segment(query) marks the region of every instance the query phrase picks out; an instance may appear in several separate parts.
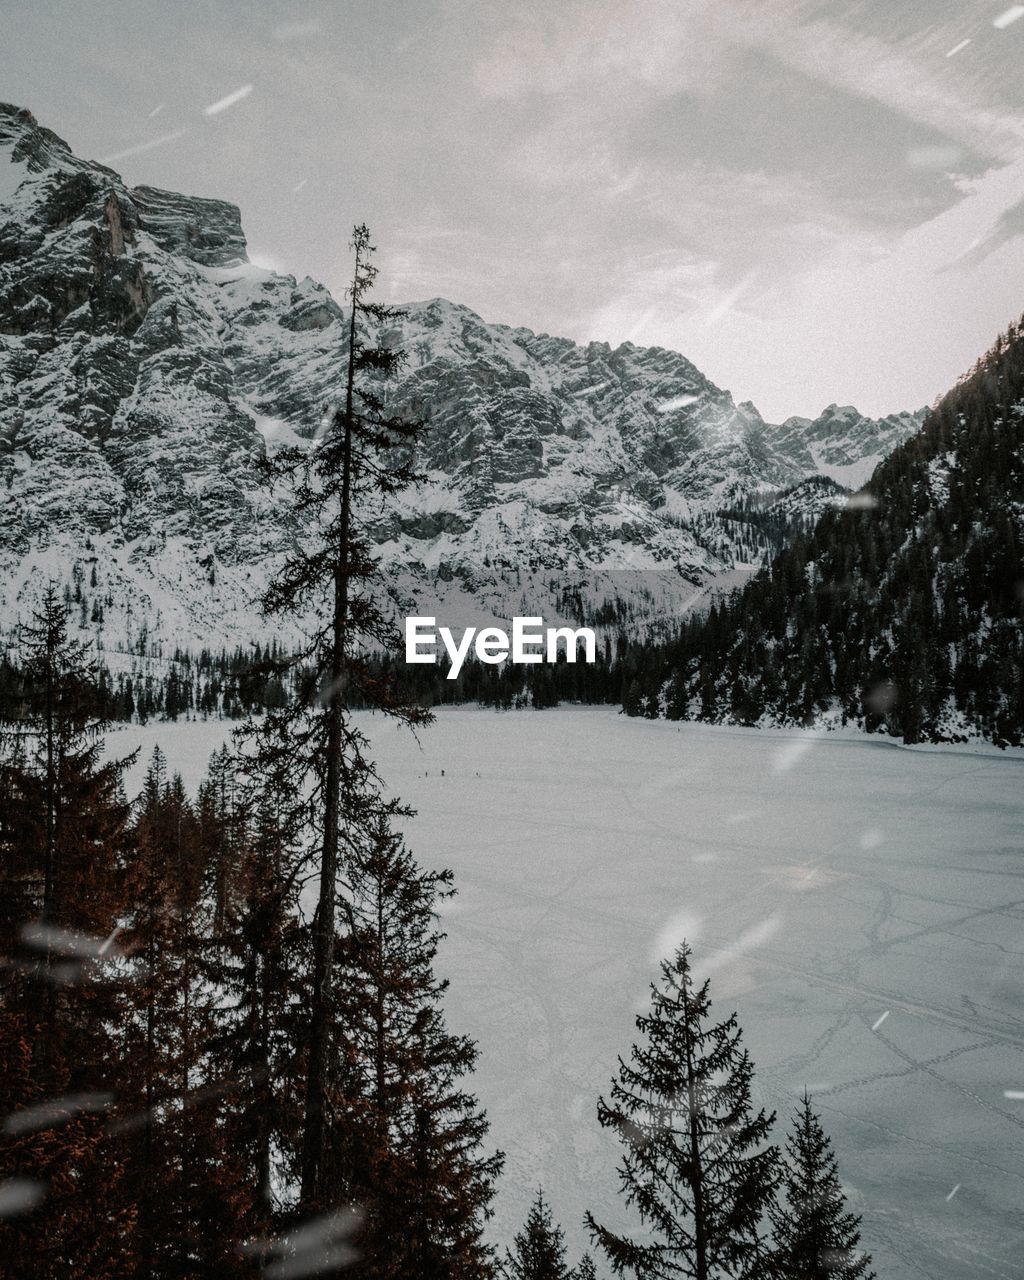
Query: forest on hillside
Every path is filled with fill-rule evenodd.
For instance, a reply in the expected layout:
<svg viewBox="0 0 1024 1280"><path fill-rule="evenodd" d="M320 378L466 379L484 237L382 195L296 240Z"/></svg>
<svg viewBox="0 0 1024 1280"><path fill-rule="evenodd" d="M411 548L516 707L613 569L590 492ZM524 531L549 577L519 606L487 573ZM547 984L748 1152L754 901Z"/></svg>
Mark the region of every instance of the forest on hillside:
<svg viewBox="0 0 1024 1280"><path fill-rule="evenodd" d="M826 512L812 531L797 538L737 595L681 627L678 639L640 654L623 703L628 714L746 724L825 725L852 724L900 737L904 742L959 741L978 735L1005 746L1024 743L1024 361L1024 322L1012 324L974 368L930 410L920 433L896 449L843 509Z"/></svg>

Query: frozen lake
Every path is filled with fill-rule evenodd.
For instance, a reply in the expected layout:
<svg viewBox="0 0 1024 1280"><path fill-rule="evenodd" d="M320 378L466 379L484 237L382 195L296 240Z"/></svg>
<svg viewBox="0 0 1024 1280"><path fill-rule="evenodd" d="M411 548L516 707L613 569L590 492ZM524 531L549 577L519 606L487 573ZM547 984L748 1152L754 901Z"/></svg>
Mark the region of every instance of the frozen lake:
<svg viewBox="0 0 1024 1280"><path fill-rule="evenodd" d="M509 1239L540 1183L567 1233L573 1263L583 1242L582 1211L625 1224L614 1193L618 1144L597 1127L594 1104L634 1039L633 1019L662 954L684 935L710 973L717 1013L736 1011L755 1064L760 1100L784 1120L806 1085L834 1142L851 1203L864 1217L864 1236L882 1280L962 1280L1024 1276L1024 1099L1024 1039L1024 754L954 748L909 750L881 740L750 731L626 719L607 708L505 713L452 707L420 736L366 718L384 778L418 813L406 833L421 863L454 868L460 894L446 915L443 966L453 981L447 1007L451 1024L478 1040L482 1059L472 1085L489 1112L494 1142L508 1153L492 1236ZM124 729L109 736L112 750L159 745L192 785L227 727L213 723Z"/></svg>

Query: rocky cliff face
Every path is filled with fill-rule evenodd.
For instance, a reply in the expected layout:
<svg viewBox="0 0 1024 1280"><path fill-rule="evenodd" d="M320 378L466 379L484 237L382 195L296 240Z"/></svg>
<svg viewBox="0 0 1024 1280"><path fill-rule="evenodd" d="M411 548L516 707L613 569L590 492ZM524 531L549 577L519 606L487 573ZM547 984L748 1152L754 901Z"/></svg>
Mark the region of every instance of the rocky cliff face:
<svg viewBox="0 0 1024 1280"><path fill-rule="evenodd" d="M0 105L0 610L0 626L10 628L46 581L58 580L77 604L80 623L111 650L221 646L268 634L253 604L276 561L296 535L284 498L259 483L255 465L266 449L310 438L337 393L344 328L343 311L322 286L250 265L237 209L227 204L144 187L129 190L113 170L80 159L24 110ZM736 503L755 494L761 506L785 492L786 511L803 512L800 481L825 474L847 486L862 484L881 455L919 428L918 414L874 421L832 405L818 420L794 419L775 427L710 382L684 357L662 349L588 344L487 324L463 306L435 300L411 305L393 338L409 353L405 371L389 393L394 404L427 422L418 462L427 479L380 514L374 528L400 608L436 601L453 623L514 612L579 613L613 599L634 618L669 615L719 575L761 558L770 544L748 529L737 534ZM822 488L813 485L807 503L822 503Z"/></svg>

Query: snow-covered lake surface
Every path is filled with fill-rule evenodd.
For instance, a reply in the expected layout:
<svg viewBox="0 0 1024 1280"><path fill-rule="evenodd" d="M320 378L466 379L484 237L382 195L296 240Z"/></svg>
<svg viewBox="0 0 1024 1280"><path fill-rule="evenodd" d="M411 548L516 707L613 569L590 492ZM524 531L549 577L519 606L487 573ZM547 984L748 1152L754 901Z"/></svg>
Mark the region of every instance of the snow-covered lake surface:
<svg viewBox="0 0 1024 1280"><path fill-rule="evenodd" d="M453 981L447 1007L452 1026L477 1038L482 1056L473 1086L490 1113L493 1141L508 1153L492 1236L508 1240L539 1183L565 1227L574 1260L583 1243L582 1211L625 1224L614 1190L618 1144L597 1127L594 1104L634 1039L633 1020L661 954L685 935L710 973L717 1013L737 1011L756 1067L760 1100L784 1121L806 1085L835 1144L845 1185L882 1280L968 1280L1024 1274L1024 754L950 748L912 751L882 740L764 732L630 720L606 708L514 713L445 709L417 743L408 732L366 717L383 776L418 811L407 836L422 863L454 868L460 894L447 914L443 966ZM213 723L124 729L109 737L112 750L159 742L170 762L194 786L228 726Z"/></svg>

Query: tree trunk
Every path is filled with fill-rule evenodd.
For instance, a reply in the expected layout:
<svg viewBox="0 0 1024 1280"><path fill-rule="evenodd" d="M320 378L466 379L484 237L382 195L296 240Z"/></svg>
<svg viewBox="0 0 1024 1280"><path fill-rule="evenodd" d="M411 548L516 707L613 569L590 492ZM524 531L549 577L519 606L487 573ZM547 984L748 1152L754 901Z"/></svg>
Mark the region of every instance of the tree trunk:
<svg viewBox="0 0 1024 1280"><path fill-rule="evenodd" d="M59 805L56 694L55 685L56 645L52 629L52 619L47 619L45 692L46 756L45 792L46 820L44 875L44 889L41 910L41 919L46 929L45 946L43 1005L44 1014L40 1037L35 1047L43 1077L52 1077L59 995L53 972L52 926L56 912L58 885L58 810ZM57 1084L50 1078L48 1087L55 1089Z"/></svg>
<svg viewBox="0 0 1024 1280"><path fill-rule="evenodd" d="M691 1186L694 1202L695 1280L708 1280L708 1252L706 1234L703 1176L699 1144L698 1118L699 1096L694 1083L691 1036L692 1031L688 997L684 991L683 996L687 1027L686 1052L687 1082L691 1168Z"/></svg>
<svg viewBox="0 0 1024 1280"><path fill-rule="evenodd" d="M345 651L348 616L348 563L349 553L356 332L360 260L357 247L353 282L344 422L343 467L338 538L338 559L334 573L333 636L326 715L326 764L324 788L324 826L318 903L314 920L313 992L305 1109L300 1200L303 1210L313 1210L321 1193L321 1177L326 1137L325 1106L329 1043L342 783L343 722L346 667Z"/></svg>

